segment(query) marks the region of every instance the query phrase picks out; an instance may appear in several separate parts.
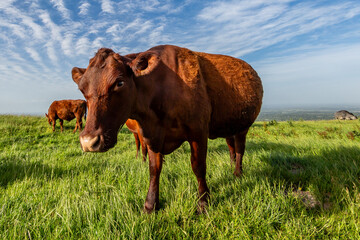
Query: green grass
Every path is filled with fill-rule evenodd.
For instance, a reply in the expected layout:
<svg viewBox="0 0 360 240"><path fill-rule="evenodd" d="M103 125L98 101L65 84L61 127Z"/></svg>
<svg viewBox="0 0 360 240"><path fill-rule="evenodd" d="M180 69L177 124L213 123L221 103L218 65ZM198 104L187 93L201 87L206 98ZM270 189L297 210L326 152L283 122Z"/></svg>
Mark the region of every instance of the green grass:
<svg viewBox="0 0 360 240"><path fill-rule="evenodd" d="M135 144L132 134L125 128L118 134L118 144L106 153L82 153L78 139L79 133L72 133L75 122L64 122L65 131L61 133L58 126L54 134L45 118L25 116L4 116L0 117L0 239L284 239L360 239L360 121L320 121L256 122L249 132L244 160L244 177L234 178L225 139L209 140L207 177L211 195L207 213L198 216L196 211L197 193L197 182L190 165L190 150L187 143L165 158L160 185L160 210L154 214L143 214L142 210L149 183L148 163L143 163L141 158L135 159Z"/></svg>

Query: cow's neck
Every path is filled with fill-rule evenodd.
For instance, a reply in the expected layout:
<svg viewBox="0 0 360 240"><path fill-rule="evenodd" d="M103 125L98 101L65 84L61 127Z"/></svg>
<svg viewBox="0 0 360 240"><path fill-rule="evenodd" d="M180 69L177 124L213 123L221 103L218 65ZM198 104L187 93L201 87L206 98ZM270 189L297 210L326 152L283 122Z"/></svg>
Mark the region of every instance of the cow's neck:
<svg viewBox="0 0 360 240"><path fill-rule="evenodd" d="M137 95L136 100L133 106L132 111L130 118L136 120L139 124L143 131L143 135L147 143L153 147L151 149L160 151L163 147L163 143L165 134L162 127L161 120L153 105L154 105L155 99L159 97L159 89L156 89L156 85L154 79L136 79L139 81L136 85L137 89Z"/></svg>

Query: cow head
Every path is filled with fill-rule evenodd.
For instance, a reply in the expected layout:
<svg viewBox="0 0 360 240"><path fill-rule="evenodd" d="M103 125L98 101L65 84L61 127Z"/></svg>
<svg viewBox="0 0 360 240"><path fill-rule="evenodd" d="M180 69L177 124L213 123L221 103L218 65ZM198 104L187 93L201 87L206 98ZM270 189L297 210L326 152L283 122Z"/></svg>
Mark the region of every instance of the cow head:
<svg viewBox="0 0 360 240"><path fill-rule="evenodd" d="M114 146L117 141L117 134L122 126L131 115L137 96L137 91L134 78L138 76L146 74L150 71L152 58L146 55L139 58L135 58L131 59L115 53L110 49L103 48L98 50L95 56L89 61L89 65L86 69L73 67L72 72L73 81L78 84L79 89L83 94L87 101L88 112L86 125L83 132L80 135L80 141L83 151L90 151L99 152L106 151Z"/></svg>

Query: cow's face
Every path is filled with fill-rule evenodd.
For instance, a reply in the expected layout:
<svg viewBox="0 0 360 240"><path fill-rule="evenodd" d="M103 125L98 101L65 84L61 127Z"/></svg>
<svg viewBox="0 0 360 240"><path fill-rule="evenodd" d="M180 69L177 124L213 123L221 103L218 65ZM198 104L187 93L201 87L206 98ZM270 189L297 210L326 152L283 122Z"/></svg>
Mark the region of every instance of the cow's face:
<svg viewBox="0 0 360 240"><path fill-rule="evenodd" d="M80 135L80 143L84 151L106 151L115 145L117 140L117 134L119 130L129 117L136 97L136 90L133 78L133 74L131 69L127 64L127 59L115 53L109 49L100 49L96 55L90 61L87 69L73 68L72 73L73 80L77 83L80 90L83 94L87 101L88 112L86 125L83 132Z"/></svg>

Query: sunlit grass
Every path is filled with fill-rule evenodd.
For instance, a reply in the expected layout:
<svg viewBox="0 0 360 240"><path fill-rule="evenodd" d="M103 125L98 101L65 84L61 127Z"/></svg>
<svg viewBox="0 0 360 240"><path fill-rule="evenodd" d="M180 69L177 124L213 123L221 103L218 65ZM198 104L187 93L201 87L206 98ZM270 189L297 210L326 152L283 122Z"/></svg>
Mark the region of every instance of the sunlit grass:
<svg viewBox="0 0 360 240"><path fill-rule="evenodd" d="M141 158L135 159L136 150L132 134L125 128L118 134L118 144L106 153L83 153L80 148L78 138L79 133L72 133L75 122L65 122L63 134L58 127L53 134L45 118L24 116L0 116L0 239L7 239L123 239L274 239L327 239L331 238L360 239L360 181L360 121L320 121L256 122L249 132L244 163L244 177L234 178L225 139L209 140L207 179L212 196L206 214L196 215L197 189L196 180L190 165L190 150L187 143L165 158L160 185L160 210L155 214L145 215L142 210L149 183L148 164L142 162Z"/></svg>

